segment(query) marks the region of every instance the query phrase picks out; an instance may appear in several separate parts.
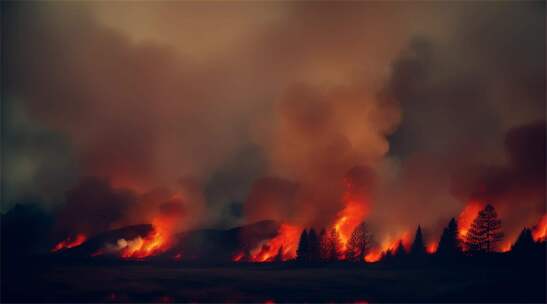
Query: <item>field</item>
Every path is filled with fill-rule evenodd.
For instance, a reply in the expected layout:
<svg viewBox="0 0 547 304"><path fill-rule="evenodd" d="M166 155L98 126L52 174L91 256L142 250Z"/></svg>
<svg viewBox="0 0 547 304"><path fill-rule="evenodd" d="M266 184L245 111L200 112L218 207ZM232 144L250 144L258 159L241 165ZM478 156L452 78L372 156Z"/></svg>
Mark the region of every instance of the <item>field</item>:
<svg viewBox="0 0 547 304"><path fill-rule="evenodd" d="M19 267L10 267L9 272L3 271L2 284L2 302L244 302L440 302L545 302L545 272L543 267L509 267L443 266L400 267L380 265L333 265L318 267L298 267L289 264L279 265L237 265L203 266L176 264L124 263L81 263L65 264L53 263L34 263Z"/></svg>

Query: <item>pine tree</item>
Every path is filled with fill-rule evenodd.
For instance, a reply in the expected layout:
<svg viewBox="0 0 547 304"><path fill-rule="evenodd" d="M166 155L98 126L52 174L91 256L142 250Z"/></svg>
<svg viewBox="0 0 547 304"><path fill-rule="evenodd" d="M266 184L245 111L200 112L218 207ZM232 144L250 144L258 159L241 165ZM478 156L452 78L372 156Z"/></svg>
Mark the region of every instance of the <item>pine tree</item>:
<svg viewBox="0 0 547 304"><path fill-rule="evenodd" d="M341 257L340 239L338 232L334 229L332 229L327 232L323 230L321 233L321 260L328 262L338 261Z"/></svg>
<svg viewBox="0 0 547 304"><path fill-rule="evenodd" d="M480 211L478 215L474 220L465 238L465 244L470 252L493 252L497 247L497 245L503 237L503 233L501 231L501 222L497 217L497 213L492 205L488 204L485 208Z"/></svg>
<svg viewBox="0 0 547 304"><path fill-rule="evenodd" d="M422 231L420 226L419 225L416 231L416 232L414 241L411 247L410 254L414 256L424 256L426 253L425 245L423 239Z"/></svg>
<svg viewBox="0 0 547 304"><path fill-rule="evenodd" d="M309 245L308 238L308 232L304 229L301 234L298 247L297 250L297 260L301 262L309 261L308 260Z"/></svg>
<svg viewBox="0 0 547 304"><path fill-rule="evenodd" d="M319 237L320 249L320 257L321 261L328 261L330 252L329 249L329 239L325 229L323 228L320 233Z"/></svg>
<svg viewBox="0 0 547 304"><path fill-rule="evenodd" d="M453 257L461 253L461 248L459 236L459 231L458 226L456 221L453 217L446 228L444 228L443 232L440 239L437 251L437 255L445 257Z"/></svg>
<svg viewBox="0 0 547 304"><path fill-rule="evenodd" d="M283 262L284 254L284 249L282 245L281 245L274 259L274 262Z"/></svg>
<svg viewBox="0 0 547 304"><path fill-rule="evenodd" d="M516 254L522 254L529 253L534 250L535 246L535 242L534 242L531 229L527 228L524 228L517 239L517 240L513 246L511 247L511 251Z"/></svg>
<svg viewBox="0 0 547 304"><path fill-rule="evenodd" d="M308 256L310 261L313 262L318 262L320 259L320 249L321 251L320 244L320 240L316 233L314 229L313 228L309 230L308 237Z"/></svg>
<svg viewBox="0 0 547 304"><path fill-rule="evenodd" d="M365 222L363 222L357 226L352 233L347 245L346 258L347 260L355 262L360 262L364 261L364 257L369 251L372 246L373 238Z"/></svg>
<svg viewBox="0 0 547 304"><path fill-rule="evenodd" d="M398 246L395 250L394 256L398 258L401 258L407 255L405 248L404 248L402 240L400 240Z"/></svg>

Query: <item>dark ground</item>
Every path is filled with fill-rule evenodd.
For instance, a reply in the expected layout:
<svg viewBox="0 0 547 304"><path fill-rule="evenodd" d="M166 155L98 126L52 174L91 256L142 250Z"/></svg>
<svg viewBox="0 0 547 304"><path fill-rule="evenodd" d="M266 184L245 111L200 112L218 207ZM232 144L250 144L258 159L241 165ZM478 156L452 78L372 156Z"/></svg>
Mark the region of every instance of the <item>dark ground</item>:
<svg viewBox="0 0 547 304"><path fill-rule="evenodd" d="M36 261L19 265L9 265L2 270L2 302L265 302L269 301L282 302L442 302L545 302L545 265L500 265L495 266L457 265L434 265L410 266L373 264L369 265L349 265L345 264L311 267L298 267L289 263L282 264L258 265L245 264L212 266L202 266L167 263L134 262L130 263L88 261L68 263Z"/></svg>

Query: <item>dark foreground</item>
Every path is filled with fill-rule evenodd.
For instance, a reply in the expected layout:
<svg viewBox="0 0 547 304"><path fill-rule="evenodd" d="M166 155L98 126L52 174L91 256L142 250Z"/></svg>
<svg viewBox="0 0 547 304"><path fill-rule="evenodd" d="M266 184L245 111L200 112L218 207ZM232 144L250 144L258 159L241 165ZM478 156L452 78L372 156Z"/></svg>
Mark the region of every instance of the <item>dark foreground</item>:
<svg viewBox="0 0 547 304"><path fill-rule="evenodd" d="M545 265L521 266L434 265L410 266L373 264L369 265L333 265L313 267L299 267L290 264L201 266L177 264L123 263L88 262L84 263L34 263L22 266L10 265L2 272L2 302L270 302L479 302L545 302Z"/></svg>

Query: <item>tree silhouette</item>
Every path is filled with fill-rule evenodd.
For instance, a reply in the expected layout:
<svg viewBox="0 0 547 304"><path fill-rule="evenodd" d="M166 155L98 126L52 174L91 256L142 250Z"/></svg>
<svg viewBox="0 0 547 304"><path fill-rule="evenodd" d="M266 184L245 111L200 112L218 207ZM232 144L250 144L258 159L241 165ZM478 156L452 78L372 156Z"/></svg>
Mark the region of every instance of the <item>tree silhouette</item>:
<svg viewBox="0 0 547 304"><path fill-rule="evenodd" d="M309 250L307 249L309 248L308 241L308 233L306 229L304 229L301 234L297 250L297 260L301 262L308 261L309 258L308 255Z"/></svg>
<svg viewBox="0 0 547 304"><path fill-rule="evenodd" d="M465 244L470 252L491 252L495 250L497 243L499 243L503 237L503 233L501 231L501 221L498 219L496 211L492 205L488 204L485 208L480 211L478 215L474 220L470 228L465 237Z"/></svg>
<svg viewBox="0 0 547 304"><path fill-rule="evenodd" d="M321 256L320 253L321 248L320 244L320 240L316 233L314 229L313 228L309 230L308 237L308 256L310 261L313 262L317 262L319 261Z"/></svg>
<svg viewBox="0 0 547 304"><path fill-rule="evenodd" d="M373 238L370 232L366 223L363 222L357 226L352 233L347 245L346 258L347 260L355 262L360 262L364 261L364 257L369 251L372 246L373 242Z"/></svg>
<svg viewBox="0 0 547 304"><path fill-rule="evenodd" d="M423 239L422 231L420 226L418 226L415 236L414 241L411 247L410 253L411 255L416 257L421 256L425 256L426 252L425 245Z"/></svg>
<svg viewBox="0 0 547 304"><path fill-rule="evenodd" d="M529 253L533 251L535 247L535 243L532 236L532 231L528 228L524 228L520 234L516 241L511 248L511 251L516 254L524 254Z"/></svg>
<svg viewBox="0 0 547 304"><path fill-rule="evenodd" d="M400 240L398 245L396 249L395 250L394 256L398 258L401 258L407 255L405 248L404 248L402 240Z"/></svg>
<svg viewBox="0 0 547 304"><path fill-rule="evenodd" d="M284 250L283 245L281 245L274 259L274 262L283 262Z"/></svg>
<svg viewBox="0 0 547 304"><path fill-rule="evenodd" d="M453 217L446 228L444 228L443 232L440 239L437 251L437 255L445 257L453 257L461 253L461 246L459 236L459 232L458 225L455 219Z"/></svg>

